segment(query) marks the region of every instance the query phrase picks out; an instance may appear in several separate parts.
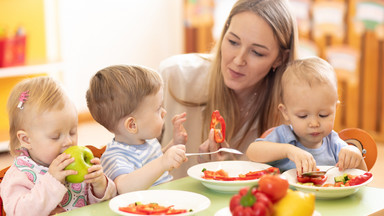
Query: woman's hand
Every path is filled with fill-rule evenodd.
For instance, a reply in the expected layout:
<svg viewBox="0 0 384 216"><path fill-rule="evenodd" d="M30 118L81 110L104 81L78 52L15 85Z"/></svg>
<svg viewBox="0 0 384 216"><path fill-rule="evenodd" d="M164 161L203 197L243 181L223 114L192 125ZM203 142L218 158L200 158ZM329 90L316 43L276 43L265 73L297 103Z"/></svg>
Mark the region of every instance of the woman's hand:
<svg viewBox="0 0 384 216"><path fill-rule="evenodd" d="M99 198L101 198L104 196L105 190L107 186L107 180L103 172L102 166L100 164L100 159L98 158L94 158L90 161L93 165L88 169L88 174L84 176L84 182L90 184L92 184L94 195Z"/></svg>
<svg viewBox="0 0 384 216"><path fill-rule="evenodd" d="M363 159L362 155L360 151L357 147L350 145L347 146L342 148L341 149L339 153L339 160L336 166L338 166L340 171L345 170L343 169L357 168L362 163Z"/></svg>
<svg viewBox="0 0 384 216"><path fill-rule="evenodd" d="M173 130L173 143L174 145L181 144L186 144L187 140L187 133L183 125L183 124L186 120L186 112L176 115L172 118Z"/></svg>
<svg viewBox="0 0 384 216"><path fill-rule="evenodd" d="M48 169L48 172L55 178L64 185L66 176L71 175L76 175L77 173L77 171L73 170L64 170L65 166L66 167L73 162L74 162L75 159L68 154L63 153L53 160Z"/></svg>
<svg viewBox="0 0 384 216"><path fill-rule="evenodd" d="M187 160L186 156L185 155L186 148L185 145L179 144L171 147L163 154L162 159L165 170L169 171L175 168L178 168L181 164Z"/></svg>
<svg viewBox="0 0 384 216"><path fill-rule="evenodd" d="M300 177L302 173L305 172L315 171L317 169L316 164L316 162L312 155L308 152L297 147L292 145L288 145L287 158L294 162L296 166L297 172L297 173Z"/></svg>
<svg viewBox="0 0 384 216"><path fill-rule="evenodd" d="M222 143L216 143L214 137L214 129L211 129L207 140L202 144L199 147L199 152L212 152L217 150L222 147L229 147L229 144L225 141ZM198 162L201 163L211 161L221 161L226 160L231 158L231 154L223 152L219 152L219 153L207 155L200 155L198 158Z"/></svg>

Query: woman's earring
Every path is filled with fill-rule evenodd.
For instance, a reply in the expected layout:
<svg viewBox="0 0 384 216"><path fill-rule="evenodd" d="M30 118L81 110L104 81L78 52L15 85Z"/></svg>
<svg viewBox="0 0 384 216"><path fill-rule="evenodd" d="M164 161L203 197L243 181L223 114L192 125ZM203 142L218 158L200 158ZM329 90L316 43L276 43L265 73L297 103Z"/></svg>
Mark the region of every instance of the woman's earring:
<svg viewBox="0 0 384 216"><path fill-rule="evenodd" d="M277 68L272 68L272 72L276 72Z"/></svg>

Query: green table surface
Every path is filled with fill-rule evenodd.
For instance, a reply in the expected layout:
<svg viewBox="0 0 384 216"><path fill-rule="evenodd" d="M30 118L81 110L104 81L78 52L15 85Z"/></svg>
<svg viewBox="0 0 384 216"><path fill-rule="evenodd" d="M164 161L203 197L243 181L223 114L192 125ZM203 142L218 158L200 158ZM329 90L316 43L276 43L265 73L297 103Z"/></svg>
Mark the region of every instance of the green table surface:
<svg viewBox="0 0 384 216"><path fill-rule="evenodd" d="M315 209L323 216L333 215L338 216L364 216L378 211L384 208L384 189L365 186L356 193L350 196L341 199L321 200L317 199ZM179 179L150 188L150 190L180 190L193 192L201 194L207 197L211 200L211 204L209 208L201 212L194 214L200 216L214 216L217 211L228 206L230 198L232 197L233 193L221 193L208 189L197 180L190 177L186 177ZM110 210L109 205L109 201L95 204L76 209L59 215L63 216L67 215L96 216L110 216L119 215ZM167 194L164 194L164 198L166 199Z"/></svg>

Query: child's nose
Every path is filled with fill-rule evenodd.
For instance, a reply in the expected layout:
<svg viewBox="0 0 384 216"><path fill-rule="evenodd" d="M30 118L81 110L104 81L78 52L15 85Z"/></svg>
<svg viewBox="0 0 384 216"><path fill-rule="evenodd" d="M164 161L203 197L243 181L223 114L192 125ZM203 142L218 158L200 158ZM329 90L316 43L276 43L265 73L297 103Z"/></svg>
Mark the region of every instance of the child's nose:
<svg viewBox="0 0 384 216"><path fill-rule="evenodd" d="M312 118L309 123L309 126L312 127L319 127L320 124L317 118Z"/></svg>
<svg viewBox="0 0 384 216"><path fill-rule="evenodd" d="M64 146L71 146L75 144L74 140L70 137L72 136L67 136L64 142Z"/></svg>

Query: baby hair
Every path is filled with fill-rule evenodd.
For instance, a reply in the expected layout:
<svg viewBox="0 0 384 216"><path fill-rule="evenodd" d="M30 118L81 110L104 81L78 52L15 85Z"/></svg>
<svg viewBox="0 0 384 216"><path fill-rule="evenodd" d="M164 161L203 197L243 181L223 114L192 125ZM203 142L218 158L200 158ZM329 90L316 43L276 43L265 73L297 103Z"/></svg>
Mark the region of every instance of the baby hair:
<svg viewBox="0 0 384 216"><path fill-rule="evenodd" d="M109 131L113 132L120 119L132 113L138 106L145 96L156 94L160 89L163 84L162 78L160 76L157 72L145 67L130 65L113 65L105 68L99 71L91 78L89 88L86 94L87 105L93 118L100 124L104 126Z"/></svg>
<svg viewBox="0 0 384 216"><path fill-rule="evenodd" d="M9 118L10 152L13 155L18 155L17 150L20 146L17 136L17 131L24 129L26 121L29 117L37 115L46 111L54 110L63 108L66 102L65 92L59 83L52 78L47 76L41 76L43 77L28 78L18 83L12 90L9 96L7 104L7 109Z"/></svg>
<svg viewBox="0 0 384 216"><path fill-rule="evenodd" d="M337 80L335 72L332 66L326 61L318 57L310 57L308 58L300 59L293 61L289 63L282 77L282 81L283 91L289 83L295 82L298 85L303 85L306 83L310 86L320 83L329 85L331 89L332 87L337 93Z"/></svg>

